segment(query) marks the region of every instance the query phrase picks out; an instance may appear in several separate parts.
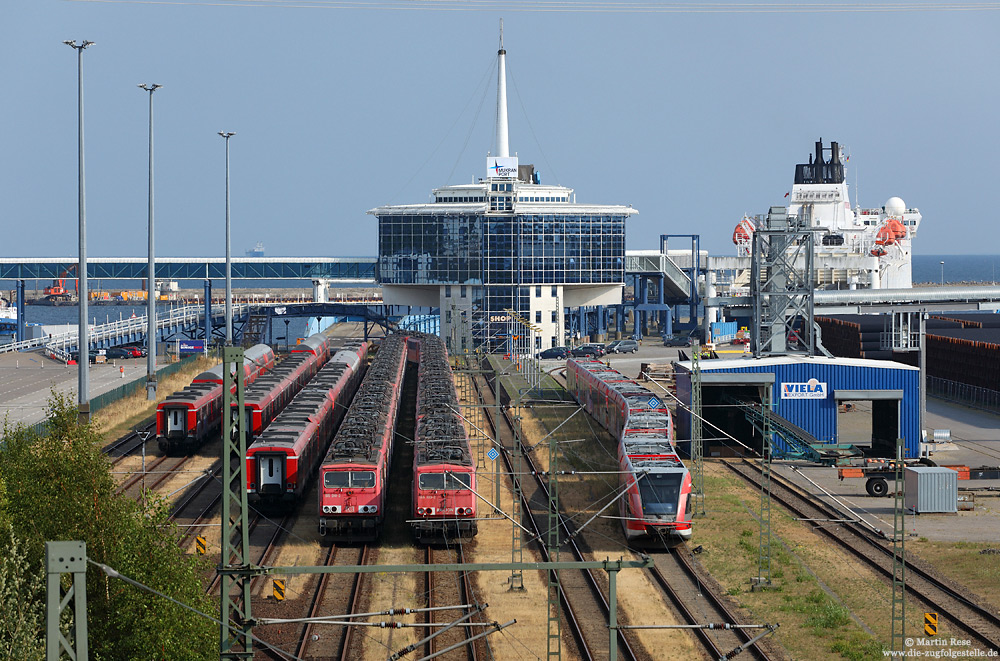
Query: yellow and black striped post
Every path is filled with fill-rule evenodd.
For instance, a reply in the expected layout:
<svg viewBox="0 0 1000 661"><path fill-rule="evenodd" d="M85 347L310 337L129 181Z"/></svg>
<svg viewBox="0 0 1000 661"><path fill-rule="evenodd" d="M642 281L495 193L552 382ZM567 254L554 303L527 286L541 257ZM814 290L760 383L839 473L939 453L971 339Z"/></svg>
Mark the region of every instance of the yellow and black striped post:
<svg viewBox="0 0 1000 661"><path fill-rule="evenodd" d="M207 550L207 545L206 538L199 534L196 538L196 547L197 553L201 555L205 555Z"/></svg>
<svg viewBox="0 0 1000 661"><path fill-rule="evenodd" d="M272 586L272 595L275 600L280 602L285 600L285 580L281 579L274 579Z"/></svg>
<svg viewBox="0 0 1000 661"><path fill-rule="evenodd" d="M924 613L924 631L929 636L934 636L938 635L938 613Z"/></svg>

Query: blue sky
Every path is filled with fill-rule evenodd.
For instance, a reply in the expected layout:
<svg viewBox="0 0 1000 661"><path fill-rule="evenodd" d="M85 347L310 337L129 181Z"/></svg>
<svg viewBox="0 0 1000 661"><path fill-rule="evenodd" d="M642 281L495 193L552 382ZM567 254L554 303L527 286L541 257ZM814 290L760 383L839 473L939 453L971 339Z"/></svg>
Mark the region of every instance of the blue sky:
<svg viewBox="0 0 1000 661"><path fill-rule="evenodd" d="M235 131L231 146L233 254L263 242L270 256L371 256L377 252L376 220L365 211L380 205L427 201L431 188L483 176L486 152L492 148L498 21L504 19L508 66L511 151L541 171L543 181L574 187L578 202L631 204L640 211L628 227L628 249L655 248L660 233L699 233L713 254L732 254L731 231L744 212L763 213L790 189L794 165L805 160L819 137L846 145L852 201L875 207L896 194L925 215L915 254L999 253L993 198L997 180L1000 11L842 12L519 12L495 2L485 11L347 9L328 1L308 8L301 3L93 2L10 0L1 8L0 83L4 100L0 130L0 257L77 255L77 177L76 56L63 39L96 41L84 54L88 251L91 256L142 256L146 253L148 96L137 83L162 83L155 95L156 253L166 256L224 255L225 149L219 130Z"/></svg>

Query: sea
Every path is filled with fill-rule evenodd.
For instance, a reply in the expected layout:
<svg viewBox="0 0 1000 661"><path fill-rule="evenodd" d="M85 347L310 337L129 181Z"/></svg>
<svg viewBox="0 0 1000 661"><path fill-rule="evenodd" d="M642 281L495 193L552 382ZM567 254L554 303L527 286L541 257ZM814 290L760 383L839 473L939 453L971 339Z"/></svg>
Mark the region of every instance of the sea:
<svg viewBox="0 0 1000 661"><path fill-rule="evenodd" d="M978 285L996 284L1000 271L1000 255L914 255L912 259L912 276L915 285L957 285L961 284ZM79 320L78 306L58 306L28 305L25 312L26 322L48 325L77 324ZM145 305L91 305L87 311L92 323L102 323L145 313ZM234 281L234 288L258 288L309 287L309 281L296 282L282 281L248 281ZM291 341L304 335L307 329L307 319L293 319L288 328L288 334ZM0 281L3 297L10 300L14 283L10 281ZM274 324L273 337L284 339L285 331L284 324Z"/></svg>

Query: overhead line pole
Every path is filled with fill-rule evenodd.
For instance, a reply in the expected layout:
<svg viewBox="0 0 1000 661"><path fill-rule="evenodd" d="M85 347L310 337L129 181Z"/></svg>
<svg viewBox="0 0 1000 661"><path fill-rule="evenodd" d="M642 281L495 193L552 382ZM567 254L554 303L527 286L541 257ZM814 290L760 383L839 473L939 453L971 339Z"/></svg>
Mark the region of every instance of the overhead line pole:
<svg viewBox="0 0 1000 661"><path fill-rule="evenodd" d="M147 280L147 400L153 402L156 398L156 320L154 234L153 136L153 92L163 86L158 84L139 84L138 87L149 93L148 168L148 255Z"/></svg>
<svg viewBox="0 0 1000 661"><path fill-rule="evenodd" d="M78 368L78 418L81 423L89 422L90 413L89 396L89 328L87 323L88 311L88 295L86 236L84 143L82 59L82 52L95 42L84 40L78 45L75 40L67 40L63 42L76 50L78 58L78 230L79 252L78 270L79 286L78 299L79 311Z"/></svg>

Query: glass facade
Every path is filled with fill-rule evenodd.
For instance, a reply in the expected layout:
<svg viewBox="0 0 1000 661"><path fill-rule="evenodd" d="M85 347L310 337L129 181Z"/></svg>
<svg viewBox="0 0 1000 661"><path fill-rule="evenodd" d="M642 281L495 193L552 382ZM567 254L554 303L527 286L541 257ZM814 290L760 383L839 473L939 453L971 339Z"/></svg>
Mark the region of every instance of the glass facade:
<svg viewBox="0 0 1000 661"><path fill-rule="evenodd" d="M556 298L558 285L620 285L624 283L625 227L627 213L589 214L571 213L569 208L559 213L526 214L447 211L429 208L425 213L379 214L379 279L384 285L440 285L446 304L469 310L471 323L469 329L474 345L501 349L509 332L511 319L507 311L514 311L520 318L541 323L540 313L532 311L532 298L539 299L534 306L559 304L555 302L542 302L542 293L551 293L549 301ZM506 210L511 189L486 191L492 209L493 202ZM455 322L449 309L443 310L446 325ZM549 315L552 323L558 323L558 312ZM493 182L493 186L512 186Z"/></svg>
<svg viewBox="0 0 1000 661"><path fill-rule="evenodd" d="M624 283L625 215L584 215L559 213L506 215L466 214L384 215L379 217L379 271L382 284L480 284L513 286L543 284L611 284Z"/></svg>

